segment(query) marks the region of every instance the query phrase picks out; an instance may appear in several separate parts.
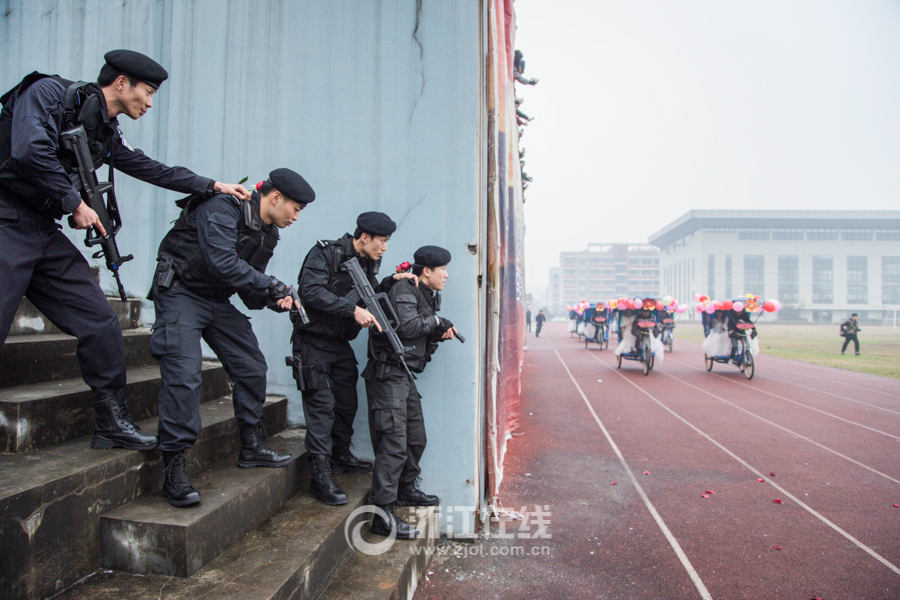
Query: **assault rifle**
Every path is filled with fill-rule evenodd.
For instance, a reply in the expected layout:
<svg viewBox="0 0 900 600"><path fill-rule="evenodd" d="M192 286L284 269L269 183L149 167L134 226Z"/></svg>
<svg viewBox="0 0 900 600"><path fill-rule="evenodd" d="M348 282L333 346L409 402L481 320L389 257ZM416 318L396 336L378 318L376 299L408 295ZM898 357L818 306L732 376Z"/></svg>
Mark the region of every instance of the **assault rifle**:
<svg viewBox="0 0 900 600"><path fill-rule="evenodd" d="M127 299L124 288L120 279L119 268L123 263L133 259L133 255L121 256L117 247L115 236L120 231L122 224L112 182L99 182L94 167L84 127L80 125L60 133L60 145L63 151L71 154L75 161L76 171L69 173L69 178L84 202L97 213L100 222L107 234L103 236L96 227L87 229L85 243L88 248L99 244L101 249L94 254L93 258L105 257L107 267L111 272L117 284L120 298L124 303ZM69 216L69 226L75 227L74 217Z"/></svg>
<svg viewBox="0 0 900 600"><path fill-rule="evenodd" d="M404 359L404 348L396 332L398 321L396 314L386 294L382 293L375 293L367 276L355 256L342 264L340 268L350 274L355 292L364 303L367 310L374 316L381 328L381 332L386 336L394 353L394 357L404 369L410 379L415 379Z"/></svg>

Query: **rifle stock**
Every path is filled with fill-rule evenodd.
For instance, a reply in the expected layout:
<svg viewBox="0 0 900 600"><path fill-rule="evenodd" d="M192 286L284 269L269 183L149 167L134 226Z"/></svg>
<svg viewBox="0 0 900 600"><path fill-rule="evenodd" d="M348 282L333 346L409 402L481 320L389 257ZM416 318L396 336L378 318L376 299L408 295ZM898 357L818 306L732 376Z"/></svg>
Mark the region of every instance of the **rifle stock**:
<svg viewBox="0 0 900 600"><path fill-rule="evenodd" d="M95 258L105 257L107 267L115 278L121 300L126 302L126 294L119 275L119 268L123 263L133 259L133 255L121 256L117 247L115 237L122 225L112 182L99 183L94 167L87 141L87 137L83 125L65 131L60 134L60 146L63 151L71 154L75 161L76 171L69 174L69 178L85 203L97 213L100 222L107 234L103 236L97 228L89 228L86 233L85 245L89 247L100 245L101 249L92 256ZM70 226L75 226L74 220L70 215L69 220Z"/></svg>

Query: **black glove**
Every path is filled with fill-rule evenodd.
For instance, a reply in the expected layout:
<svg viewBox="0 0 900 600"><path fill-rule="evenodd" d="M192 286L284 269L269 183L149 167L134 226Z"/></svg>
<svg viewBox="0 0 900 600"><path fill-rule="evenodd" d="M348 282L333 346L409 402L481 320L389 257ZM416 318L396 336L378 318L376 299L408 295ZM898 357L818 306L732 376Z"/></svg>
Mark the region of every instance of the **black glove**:
<svg viewBox="0 0 900 600"><path fill-rule="evenodd" d="M438 328L442 333L445 333L453 327L452 322L447 319L442 317L438 317L440 324Z"/></svg>
<svg viewBox="0 0 900 600"><path fill-rule="evenodd" d="M277 312L284 312L289 309L282 309L277 303L284 298L290 296L290 291L288 286L273 276L271 276L268 287L267 307Z"/></svg>

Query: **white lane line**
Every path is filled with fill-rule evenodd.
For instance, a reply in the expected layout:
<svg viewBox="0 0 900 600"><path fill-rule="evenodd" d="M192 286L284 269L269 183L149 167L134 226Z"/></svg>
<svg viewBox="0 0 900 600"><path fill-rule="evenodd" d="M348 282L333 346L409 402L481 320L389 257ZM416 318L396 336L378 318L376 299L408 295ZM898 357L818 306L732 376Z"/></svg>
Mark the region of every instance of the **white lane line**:
<svg viewBox="0 0 900 600"><path fill-rule="evenodd" d="M860 427L891 438L900 442L900 436L876 429L838 416L797 401L757 388L736 380L725 377L716 373L710 374L740 386L746 387L757 392L771 396L794 404L855 426ZM672 362L697 370L705 371L705 370L677 360L672 359Z"/></svg>
<svg viewBox="0 0 900 600"><path fill-rule="evenodd" d="M772 369L812 378L822 382L833 383L865 391L877 393L893 397L894 398L900 398L900 395L871 388L864 387L851 384L838 380L823 378L818 376L773 366L768 364L767 360L767 367ZM813 365L817 367L821 365ZM894 383L892 382L884 382L887 383Z"/></svg>
<svg viewBox="0 0 900 600"><path fill-rule="evenodd" d="M856 403L876 409L895 414L900 415L900 412L844 396L836 394L787 380L776 378L767 374L764 380L776 381L803 388L822 394L834 397L840 399ZM669 359L673 362L687 366L696 370L706 370L675 359ZM767 369L772 367L766 366Z"/></svg>
<svg viewBox="0 0 900 600"><path fill-rule="evenodd" d="M784 495L862 550L877 560L896 574L900 576L900 568L893 564L834 523L785 489L751 465L735 454L719 442L682 417L613 367L600 359L599 362L612 371L664 409L731 457L759 478L764 480Z"/></svg>
<svg viewBox="0 0 900 600"><path fill-rule="evenodd" d="M712 597L688 558L644 491L621 452L597 414L553 343L551 342L553 349L585 403L588 409L614 451L631 480L636 490L690 577L703 600L712 600Z"/></svg>
<svg viewBox="0 0 900 600"><path fill-rule="evenodd" d="M810 438L789 429L754 413L734 403L705 390L667 372L659 371L663 375L670 377L700 392L708 395L745 413L788 433L815 445L831 453L895 483L900 485L900 480L894 478L824 445ZM603 364L607 364L592 354L591 356Z"/></svg>

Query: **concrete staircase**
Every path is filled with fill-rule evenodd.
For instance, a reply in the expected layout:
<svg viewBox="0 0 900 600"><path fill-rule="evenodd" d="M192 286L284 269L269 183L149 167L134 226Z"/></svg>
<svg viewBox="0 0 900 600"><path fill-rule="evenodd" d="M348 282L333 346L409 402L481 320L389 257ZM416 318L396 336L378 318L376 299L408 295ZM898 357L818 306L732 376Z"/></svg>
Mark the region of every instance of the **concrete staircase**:
<svg viewBox="0 0 900 600"><path fill-rule="evenodd" d="M431 508L407 513L427 536L415 542L399 542L383 555L369 556L353 550L345 533L359 526L367 537L366 513L352 514L365 502L371 475L337 475L338 482L351 499L344 507L326 507L305 493L309 477L301 430L286 429L287 399L267 397L264 420L272 448L295 457L288 467L277 469L240 469L236 465L240 442L230 396L230 385L220 363L204 363L201 438L188 455L190 471L204 502L188 509L174 509L158 492L163 477L160 451L91 450L89 437L94 423L90 392L79 376L74 339L55 330L44 318L23 303L20 312L28 316L0 351L0 511L0 599L85 598L181 599L196 598L274 599L279 598L410 598L434 548L438 515ZM149 330L139 329L140 301L113 302L123 327L128 375L127 395L132 413L144 431L156 431L156 400L161 384L158 368L149 351Z"/></svg>

